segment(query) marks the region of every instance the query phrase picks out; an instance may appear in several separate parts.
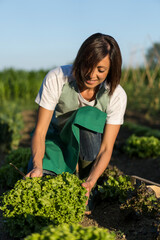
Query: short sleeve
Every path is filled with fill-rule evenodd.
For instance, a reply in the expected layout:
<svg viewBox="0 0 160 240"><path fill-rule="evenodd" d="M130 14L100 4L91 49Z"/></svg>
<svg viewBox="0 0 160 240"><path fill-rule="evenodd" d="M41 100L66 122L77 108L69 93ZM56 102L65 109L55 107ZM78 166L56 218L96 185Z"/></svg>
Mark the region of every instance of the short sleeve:
<svg viewBox="0 0 160 240"><path fill-rule="evenodd" d="M60 72L62 72L60 67L59 67L50 71L45 77L42 83L41 87L35 100L36 103L40 106L48 110L54 110L57 103L58 102L61 91L63 84L62 73Z"/></svg>
<svg viewBox="0 0 160 240"><path fill-rule="evenodd" d="M106 123L109 124L118 125L122 125L124 121L124 116L126 108L127 102L127 96L123 88L119 85L118 85L115 90L110 99L107 110L107 118Z"/></svg>

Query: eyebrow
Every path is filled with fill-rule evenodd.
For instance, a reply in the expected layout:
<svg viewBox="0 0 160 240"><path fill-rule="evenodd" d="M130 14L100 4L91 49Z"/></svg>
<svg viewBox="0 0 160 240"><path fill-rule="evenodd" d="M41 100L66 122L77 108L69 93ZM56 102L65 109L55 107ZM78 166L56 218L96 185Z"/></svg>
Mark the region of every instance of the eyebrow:
<svg viewBox="0 0 160 240"><path fill-rule="evenodd" d="M97 66L97 68L103 68L108 69L108 67L104 66Z"/></svg>

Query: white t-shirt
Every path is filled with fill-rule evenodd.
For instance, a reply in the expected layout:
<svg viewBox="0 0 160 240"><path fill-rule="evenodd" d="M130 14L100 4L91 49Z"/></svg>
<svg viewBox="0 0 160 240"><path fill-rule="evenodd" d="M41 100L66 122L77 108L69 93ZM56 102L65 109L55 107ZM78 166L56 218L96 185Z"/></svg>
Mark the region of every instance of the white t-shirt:
<svg viewBox="0 0 160 240"><path fill-rule="evenodd" d="M36 103L40 106L48 110L54 110L59 100L62 90L62 88L64 84L73 80L73 78L71 74L72 65L66 65L64 66L58 67L50 71L49 72L44 79L38 94L35 100ZM123 88L119 85L118 85L111 96L109 98L109 102L107 108L107 116L106 123L108 124L119 125L123 124L124 120L124 115L126 107L127 101L127 96ZM95 100L94 100L90 102L84 99L80 93L79 94L79 106L94 106L95 102ZM110 87L109 86L105 84L106 89Z"/></svg>

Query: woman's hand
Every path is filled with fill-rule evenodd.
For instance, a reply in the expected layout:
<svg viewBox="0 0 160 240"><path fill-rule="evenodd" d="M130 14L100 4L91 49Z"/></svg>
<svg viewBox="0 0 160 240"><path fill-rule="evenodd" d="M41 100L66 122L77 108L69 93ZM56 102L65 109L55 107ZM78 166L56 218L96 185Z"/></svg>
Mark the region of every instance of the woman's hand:
<svg viewBox="0 0 160 240"><path fill-rule="evenodd" d="M27 177L42 177L43 175L43 169L41 168L36 167L32 169L26 176Z"/></svg>
<svg viewBox="0 0 160 240"><path fill-rule="evenodd" d="M42 107L39 107L38 115L38 119L36 125L36 126L32 140L32 150L33 166L34 166L33 170L29 172L26 176L27 177L42 177L43 173L43 159L45 151L45 141L46 135L48 128L50 122L53 114L53 111L48 110Z"/></svg>
<svg viewBox="0 0 160 240"><path fill-rule="evenodd" d="M93 187L92 183L89 181L85 181L87 182L82 183L82 185L85 189L86 187L87 193L86 194L87 198L86 205L88 204L88 201L90 193Z"/></svg>

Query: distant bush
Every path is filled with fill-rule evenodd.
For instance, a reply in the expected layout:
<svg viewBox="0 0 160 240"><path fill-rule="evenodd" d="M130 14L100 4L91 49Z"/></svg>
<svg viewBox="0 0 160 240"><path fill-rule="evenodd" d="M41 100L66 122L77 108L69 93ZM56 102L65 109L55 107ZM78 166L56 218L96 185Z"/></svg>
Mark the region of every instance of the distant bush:
<svg viewBox="0 0 160 240"><path fill-rule="evenodd" d="M1 166L0 171L0 183L1 187L6 188L4 189L12 188L17 181L23 178L13 167L9 165L10 161L12 163L21 170L25 175L27 172L27 168L29 160L31 156L31 149L29 148L20 148L16 150L13 150L9 153L5 159L5 162L3 166Z"/></svg>

